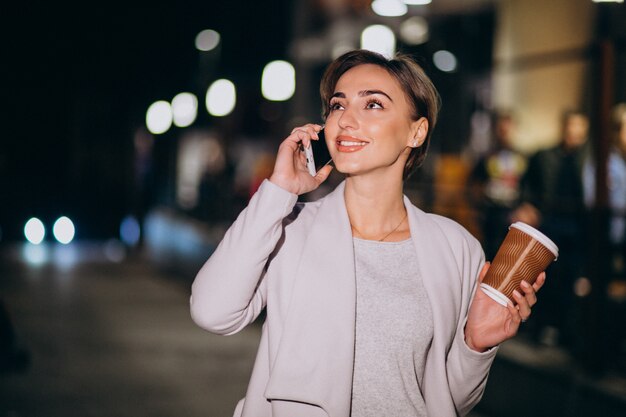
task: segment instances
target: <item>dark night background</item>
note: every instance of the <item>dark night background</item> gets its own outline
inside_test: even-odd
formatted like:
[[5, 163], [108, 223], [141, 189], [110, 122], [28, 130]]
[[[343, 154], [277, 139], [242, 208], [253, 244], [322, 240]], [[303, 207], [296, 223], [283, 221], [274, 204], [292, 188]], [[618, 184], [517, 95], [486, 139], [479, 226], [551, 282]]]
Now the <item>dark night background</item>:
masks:
[[25, 219], [38, 215], [46, 224], [63, 214], [76, 219], [78, 237], [105, 237], [115, 232], [118, 222], [127, 209], [131, 164], [133, 131], [144, 124], [145, 112], [150, 103], [160, 99], [169, 100], [180, 91], [198, 91], [208, 64], [202, 62], [193, 42], [198, 31], [211, 27], [222, 35], [221, 54], [208, 68], [214, 77], [226, 76], [237, 82], [259, 84], [261, 69], [269, 60], [282, 58], [291, 28], [289, 0], [275, 0], [259, 2], [245, 2], [245, 6], [226, 1], [125, 3], [95, 2], [91, 3], [21, 2], [1, 7], [3, 101], [0, 158], [0, 218], [4, 239], [19, 239]]

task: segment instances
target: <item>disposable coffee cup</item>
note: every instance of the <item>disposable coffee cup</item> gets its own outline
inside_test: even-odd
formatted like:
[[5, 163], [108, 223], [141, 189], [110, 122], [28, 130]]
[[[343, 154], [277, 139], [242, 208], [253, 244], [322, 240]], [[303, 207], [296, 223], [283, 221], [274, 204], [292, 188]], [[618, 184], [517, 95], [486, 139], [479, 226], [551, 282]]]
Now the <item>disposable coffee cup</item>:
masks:
[[516, 222], [511, 225], [505, 238], [497, 252], [481, 285], [482, 290], [490, 297], [505, 307], [509, 299], [514, 303], [513, 293], [514, 289], [523, 294], [520, 285], [522, 279], [532, 285], [539, 274], [558, 258], [558, 248], [555, 243], [542, 233], [529, 225], [521, 222]]

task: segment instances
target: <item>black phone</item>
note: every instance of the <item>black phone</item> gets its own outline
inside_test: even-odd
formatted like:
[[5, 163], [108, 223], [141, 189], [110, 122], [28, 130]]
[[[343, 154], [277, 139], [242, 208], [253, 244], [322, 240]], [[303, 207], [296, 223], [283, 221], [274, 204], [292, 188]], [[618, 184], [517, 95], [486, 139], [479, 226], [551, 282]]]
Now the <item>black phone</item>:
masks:
[[315, 176], [318, 170], [332, 161], [325, 139], [324, 128], [318, 132], [319, 140], [311, 140], [311, 147], [308, 149], [305, 148], [305, 154], [307, 162], [307, 167], [311, 175]]

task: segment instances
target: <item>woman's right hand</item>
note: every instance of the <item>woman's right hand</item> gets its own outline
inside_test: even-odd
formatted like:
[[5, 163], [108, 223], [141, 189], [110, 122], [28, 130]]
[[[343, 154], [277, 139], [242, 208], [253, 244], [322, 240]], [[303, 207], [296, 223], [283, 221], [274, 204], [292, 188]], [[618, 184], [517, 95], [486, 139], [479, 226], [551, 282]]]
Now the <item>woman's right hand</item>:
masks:
[[280, 144], [275, 163], [273, 172], [269, 180], [284, 189], [294, 194], [300, 195], [317, 189], [327, 178], [332, 170], [332, 166], [327, 165], [320, 169], [315, 176], [311, 176], [307, 168], [305, 155], [300, 149], [300, 144], [307, 147], [311, 146], [311, 140], [319, 140], [318, 133], [323, 127], [316, 124], [308, 124], [303, 126], [294, 128], [289, 136]]

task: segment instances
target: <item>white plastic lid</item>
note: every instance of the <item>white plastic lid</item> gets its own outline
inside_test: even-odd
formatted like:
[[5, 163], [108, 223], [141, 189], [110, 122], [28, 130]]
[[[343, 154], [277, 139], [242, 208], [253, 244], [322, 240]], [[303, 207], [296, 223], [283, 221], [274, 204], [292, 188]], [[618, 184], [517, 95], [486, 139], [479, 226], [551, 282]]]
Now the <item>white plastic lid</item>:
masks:
[[555, 257], [555, 259], [558, 258], [558, 252], [559, 254], [558, 246], [550, 239], [540, 231], [525, 223], [519, 221], [514, 223], [509, 227], [513, 227], [529, 235], [538, 241], [553, 253]]

